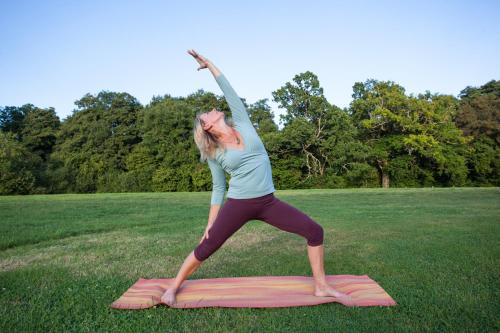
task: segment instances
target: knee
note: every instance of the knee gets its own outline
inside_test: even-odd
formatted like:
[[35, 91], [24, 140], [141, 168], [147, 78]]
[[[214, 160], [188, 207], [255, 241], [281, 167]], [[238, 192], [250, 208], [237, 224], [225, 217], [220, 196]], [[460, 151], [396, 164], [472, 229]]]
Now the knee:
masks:
[[208, 239], [205, 238], [199, 245], [195, 248], [194, 253], [195, 258], [199, 261], [203, 261], [209, 258], [220, 246], [220, 245], [210, 238]]
[[309, 233], [307, 239], [307, 244], [310, 246], [318, 246], [323, 244], [324, 236], [324, 231], [322, 227], [322, 226], [315, 222], [310, 225], [309, 229]]
[[194, 249], [193, 254], [196, 259], [197, 260], [201, 262], [202, 262], [207, 259], [206, 258], [204, 252], [201, 250], [199, 245]]
[[202, 243], [206, 242], [204, 241], [201, 243], [195, 248], [193, 252], [194, 256], [198, 261], [202, 262], [204, 261], [211, 255], [211, 251]]

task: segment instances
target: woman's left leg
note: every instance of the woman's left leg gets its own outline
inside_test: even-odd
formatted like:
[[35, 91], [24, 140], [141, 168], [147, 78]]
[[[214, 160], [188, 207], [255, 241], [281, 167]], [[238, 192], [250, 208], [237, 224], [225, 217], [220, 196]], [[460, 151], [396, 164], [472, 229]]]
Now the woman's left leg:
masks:
[[346, 294], [337, 291], [330, 287], [326, 280], [324, 268], [324, 251], [323, 244], [324, 232], [321, 226], [307, 215], [289, 204], [280, 200], [273, 196], [262, 205], [262, 209], [257, 218], [282, 230], [300, 235], [307, 239], [307, 246], [308, 254], [315, 282], [315, 290], [314, 294], [317, 296], [332, 296], [345, 299], [347, 302], [349, 298]]

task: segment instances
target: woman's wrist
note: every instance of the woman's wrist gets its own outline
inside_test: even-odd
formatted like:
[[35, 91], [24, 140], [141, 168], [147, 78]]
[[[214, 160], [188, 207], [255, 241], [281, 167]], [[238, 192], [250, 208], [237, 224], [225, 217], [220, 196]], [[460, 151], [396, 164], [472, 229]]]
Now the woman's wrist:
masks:
[[207, 68], [212, 69], [216, 68], [215, 67], [215, 65], [209, 60], [207, 60], [206, 64]]
[[212, 63], [210, 61], [207, 65], [207, 69], [208, 68], [215, 78], [222, 74], [221, 73], [220, 70]]

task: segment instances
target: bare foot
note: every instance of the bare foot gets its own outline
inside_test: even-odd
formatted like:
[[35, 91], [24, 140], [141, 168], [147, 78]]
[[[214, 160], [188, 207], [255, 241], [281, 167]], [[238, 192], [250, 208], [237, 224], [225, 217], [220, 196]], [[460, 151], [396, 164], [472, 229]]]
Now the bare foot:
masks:
[[168, 288], [166, 292], [162, 295], [161, 300], [164, 303], [168, 304], [169, 306], [173, 305], [176, 301], [176, 296], [177, 288], [170, 287], [172, 288]]
[[348, 302], [352, 301], [352, 297], [351, 296], [341, 292], [339, 292], [327, 285], [325, 286], [321, 286], [321, 287], [316, 285], [314, 295], [320, 297], [325, 296], [329, 296], [337, 298], [343, 301]]

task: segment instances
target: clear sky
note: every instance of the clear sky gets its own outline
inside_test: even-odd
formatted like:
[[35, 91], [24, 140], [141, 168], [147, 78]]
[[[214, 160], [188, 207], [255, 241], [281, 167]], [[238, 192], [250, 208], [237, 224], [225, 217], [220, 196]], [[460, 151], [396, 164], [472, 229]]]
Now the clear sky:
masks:
[[61, 120], [72, 113], [74, 102], [87, 93], [96, 94], [102, 90], [131, 93], [145, 106], [154, 95], [186, 96], [200, 89], [222, 94], [208, 70], [196, 71], [198, 64], [185, 50], [193, 48], [214, 62], [227, 77], [239, 95], [251, 103], [266, 97], [277, 117], [282, 112], [272, 100], [271, 92], [279, 88], [299, 73], [309, 70], [316, 74], [328, 100], [341, 108], [350, 104], [353, 84], [370, 78], [394, 81], [404, 87], [409, 95], [426, 92], [457, 95], [466, 85], [479, 86], [492, 79], [500, 80], [500, 1], [381, 1], [277, 1], [269, 0], [235, 1], [124, 1], [32, 1], [0, 1], [0, 106], [20, 106], [28, 102], [40, 107], [54, 107]]

